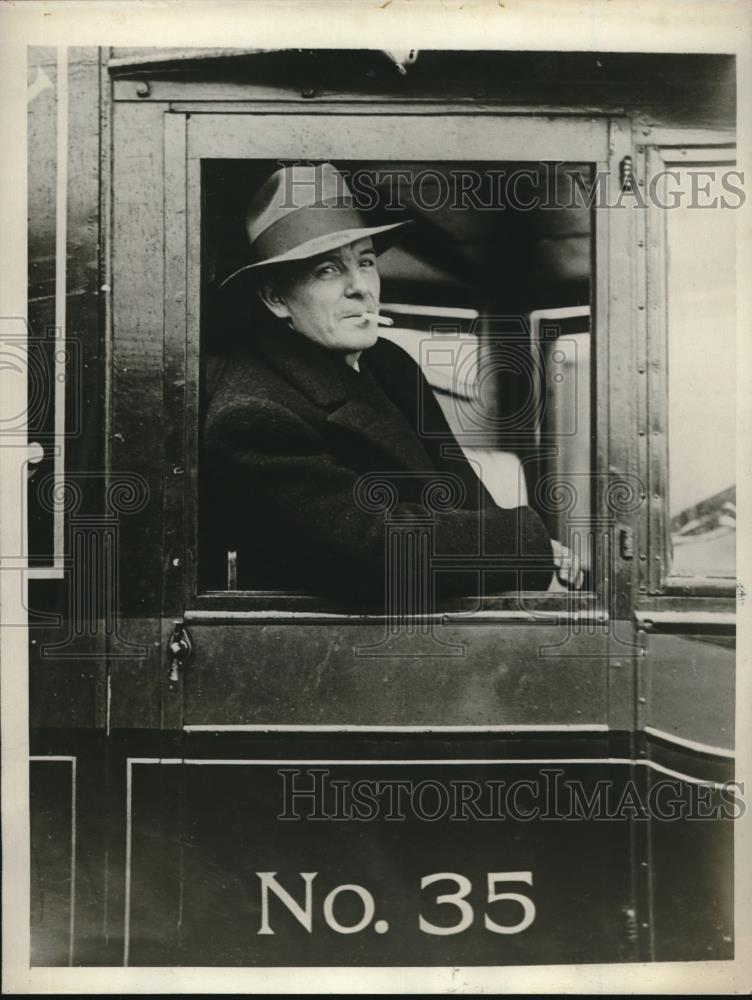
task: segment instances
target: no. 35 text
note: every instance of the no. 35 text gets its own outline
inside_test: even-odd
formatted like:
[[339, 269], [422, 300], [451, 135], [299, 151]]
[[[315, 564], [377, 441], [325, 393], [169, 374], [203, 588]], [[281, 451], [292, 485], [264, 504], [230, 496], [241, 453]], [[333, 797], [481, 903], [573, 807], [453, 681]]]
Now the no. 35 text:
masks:
[[[536, 913], [535, 904], [527, 893], [513, 890], [521, 885], [533, 887], [533, 876], [531, 871], [486, 872], [486, 892], [483, 912], [478, 912], [469, 899], [473, 891], [473, 883], [464, 875], [452, 872], [434, 872], [421, 877], [419, 883], [420, 899], [436, 913], [439, 906], [447, 916], [441, 924], [434, 923], [421, 913], [417, 914], [419, 931], [431, 935], [444, 936], [458, 934], [469, 929], [478, 920], [488, 932], [506, 935], [521, 933], [533, 924]], [[336, 886], [320, 899], [315, 896], [314, 883], [318, 872], [302, 872], [282, 882], [278, 880], [276, 872], [256, 872], [260, 884], [261, 920], [257, 934], [272, 935], [276, 933], [272, 923], [270, 899], [275, 896], [281, 906], [275, 908], [275, 920], [280, 924], [291, 916], [311, 934], [314, 930], [314, 917], [319, 911], [328, 928], [340, 934], [355, 934], [371, 929], [378, 934], [386, 934], [391, 927], [385, 915], [377, 912], [377, 904], [373, 894], [362, 885], [347, 883]]]

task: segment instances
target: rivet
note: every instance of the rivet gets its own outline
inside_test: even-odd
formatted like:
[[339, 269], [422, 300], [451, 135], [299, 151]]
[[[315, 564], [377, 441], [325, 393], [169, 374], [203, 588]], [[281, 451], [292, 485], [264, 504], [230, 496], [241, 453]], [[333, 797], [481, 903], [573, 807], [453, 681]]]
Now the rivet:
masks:
[[301, 92], [302, 97], [309, 99], [315, 97], [315, 90], [309, 87], [308, 88], [304, 88]]
[[146, 81], [142, 81], [137, 84], [136, 91], [137, 96], [142, 97], [148, 97], [151, 92], [150, 84]]
[[175, 466], [174, 468], [173, 466], [173, 474], [177, 476], [177, 475], [181, 475], [185, 472], [183, 468], [179, 466]]
[[644, 310], [645, 308], [644, 304], [639, 304], [637, 309], [641, 311]]
[[647, 556], [643, 553], [644, 554], [640, 554], [639, 557], [640, 561], [644, 562], [647, 560]]
[[640, 429], [638, 432], [639, 437], [644, 437], [646, 432], [644, 430]]
[[637, 242], [638, 247], [642, 248], [645, 245], [643, 240], [638, 240], [638, 244]]

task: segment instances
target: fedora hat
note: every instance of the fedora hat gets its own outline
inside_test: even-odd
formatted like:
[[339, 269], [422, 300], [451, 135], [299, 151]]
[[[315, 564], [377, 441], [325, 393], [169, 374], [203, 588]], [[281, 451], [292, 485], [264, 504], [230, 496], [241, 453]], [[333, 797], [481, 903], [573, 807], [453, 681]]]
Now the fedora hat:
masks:
[[380, 237], [375, 243], [376, 252], [382, 252], [391, 244], [391, 240], [382, 236], [408, 225], [406, 221], [377, 226], [367, 226], [363, 217], [356, 207], [343, 175], [330, 162], [316, 165], [295, 165], [279, 169], [268, 178], [254, 196], [246, 217], [246, 228], [254, 260], [233, 272], [221, 282], [220, 289], [241, 274], [275, 264], [306, 259], [366, 237]]

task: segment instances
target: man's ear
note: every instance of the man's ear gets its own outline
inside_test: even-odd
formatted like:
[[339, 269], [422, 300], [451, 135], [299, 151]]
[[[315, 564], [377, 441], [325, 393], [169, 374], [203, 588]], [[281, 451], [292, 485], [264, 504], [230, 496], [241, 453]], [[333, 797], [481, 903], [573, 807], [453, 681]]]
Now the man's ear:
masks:
[[265, 282], [258, 287], [258, 294], [261, 300], [272, 313], [277, 317], [281, 319], [286, 319], [290, 317], [290, 312], [277, 286], [269, 282]]

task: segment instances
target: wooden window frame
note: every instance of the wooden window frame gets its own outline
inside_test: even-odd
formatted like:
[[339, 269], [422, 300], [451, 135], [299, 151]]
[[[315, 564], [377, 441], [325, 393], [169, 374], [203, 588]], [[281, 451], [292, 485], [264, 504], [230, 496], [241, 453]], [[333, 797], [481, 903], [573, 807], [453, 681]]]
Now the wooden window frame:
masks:
[[[638, 242], [644, 249], [638, 269], [638, 301], [645, 305], [638, 351], [642, 423], [641, 429], [640, 470], [648, 498], [640, 528], [642, 540], [640, 586], [642, 601], [658, 606], [662, 599], [720, 599], [724, 608], [728, 605], [724, 598], [734, 599], [736, 591], [736, 578], [705, 575], [680, 575], [671, 572], [671, 539], [668, 494], [669, 472], [668, 396], [668, 370], [667, 231], [665, 211], [649, 200], [642, 214]], [[734, 133], [698, 130], [657, 129], [652, 131], [645, 145], [637, 148], [636, 175], [644, 186], [659, 171], [689, 164], [717, 164], [737, 162]]]
[[[185, 554], [179, 572], [172, 573], [164, 595], [166, 607], [184, 607], [186, 616], [283, 621], [363, 621], [381, 616], [342, 613], [330, 601], [311, 594], [271, 591], [199, 591], [197, 557], [198, 438], [201, 259], [201, 159], [300, 158], [385, 159], [383, 135], [392, 133], [396, 123], [411, 123], [411, 134], [427, 118], [426, 133], [441, 136], [440, 121], [453, 118], [459, 130], [475, 136], [473, 148], [465, 150], [467, 160], [591, 163], [615, 181], [619, 159], [630, 152], [631, 129], [627, 119], [606, 115], [552, 115], [543, 125], [534, 112], [477, 111], [457, 106], [387, 105], [356, 109], [321, 105], [309, 113], [298, 106], [236, 110], [202, 106], [200, 102], [167, 109], [164, 115], [165, 210], [165, 414], [182, 414], [165, 428], [168, 454], [186, 456], [185, 475], [165, 478], [163, 547], [168, 552], [181, 547]], [[593, 406], [593, 471], [604, 480], [629, 468], [624, 451], [631, 419], [628, 389], [612, 376], [614, 345], [627, 342], [629, 317], [624, 294], [615, 293], [607, 261], [628, 244], [631, 221], [625, 214], [596, 210], [593, 239], [592, 328], [604, 331], [594, 344], [591, 389], [599, 404]], [[594, 591], [581, 594], [525, 593], [484, 598], [479, 605], [472, 597], [444, 603], [433, 617], [441, 621], [479, 617], [501, 621], [542, 616], [598, 623], [623, 614], [630, 603], [632, 567], [614, 560], [613, 532], [600, 528], [611, 516], [605, 505], [605, 488], [593, 514], [599, 555]], [[328, 126], [336, 115], [342, 141], [333, 144]], [[307, 145], [296, 140], [295, 125], [307, 126]], [[377, 125], [369, 146], [364, 125]], [[623, 339], [614, 341], [611, 330], [625, 327]], [[424, 160], [451, 158], [431, 155], [430, 150], [419, 155]], [[494, 132], [487, 127], [495, 120], [501, 126]], [[399, 159], [411, 158], [401, 147]]]

